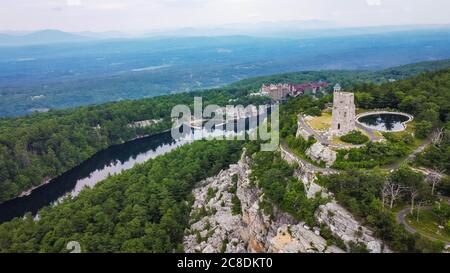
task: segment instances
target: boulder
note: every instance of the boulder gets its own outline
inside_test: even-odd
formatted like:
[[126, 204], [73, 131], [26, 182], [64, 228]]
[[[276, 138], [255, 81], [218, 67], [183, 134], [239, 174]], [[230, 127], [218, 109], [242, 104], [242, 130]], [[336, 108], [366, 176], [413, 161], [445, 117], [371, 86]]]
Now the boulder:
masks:
[[335, 162], [337, 157], [337, 153], [329, 148], [317, 142], [309, 148], [306, 152], [307, 155], [313, 160], [318, 163], [325, 162], [325, 163], [327, 167], [331, 167], [334, 163]]

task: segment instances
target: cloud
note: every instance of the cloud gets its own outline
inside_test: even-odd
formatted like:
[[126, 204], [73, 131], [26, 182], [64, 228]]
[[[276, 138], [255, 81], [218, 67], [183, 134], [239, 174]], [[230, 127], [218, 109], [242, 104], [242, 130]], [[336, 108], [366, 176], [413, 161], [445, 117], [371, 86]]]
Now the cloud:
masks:
[[0, 29], [16, 29], [27, 30], [55, 28], [70, 31], [81, 31], [85, 30], [100, 31], [114, 30], [136, 32], [158, 29], [159, 30], [190, 27], [215, 26], [221, 26], [231, 24], [245, 25], [261, 21], [272, 21], [277, 22], [315, 19], [335, 22], [341, 26], [364, 26], [422, 24], [450, 24], [448, 13], [450, 6], [450, 0], [339, 0], [189, 0], [1, 0], [2, 6], [0, 10]]
[[370, 6], [381, 6], [382, 4], [381, 0], [366, 0], [367, 4]]
[[102, 10], [106, 11], [113, 10], [121, 10], [126, 8], [128, 6], [124, 3], [98, 3], [100, 4], [93, 5], [92, 8], [96, 10]]
[[155, 0], [155, 3], [160, 4], [158, 5], [165, 6], [175, 8], [194, 7], [203, 6], [216, 2], [219, 2], [216, 0]]
[[83, 4], [82, 0], [65, 0], [68, 7], [83, 7], [87, 9], [104, 11], [115, 10], [121, 10], [127, 7], [127, 3], [123, 3], [126, 1], [118, 2], [120, 1], [97, 1], [91, 0], [91, 2], [84, 2]]
[[66, 0], [67, 6], [81, 6], [82, 4], [81, 0]]

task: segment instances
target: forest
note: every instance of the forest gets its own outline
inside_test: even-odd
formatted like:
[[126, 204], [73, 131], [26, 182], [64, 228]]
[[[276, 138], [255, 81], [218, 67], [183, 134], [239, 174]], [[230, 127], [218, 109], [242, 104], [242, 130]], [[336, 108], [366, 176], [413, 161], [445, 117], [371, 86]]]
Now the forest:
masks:
[[[260, 76], [299, 71], [352, 70], [343, 72], [337, 71], [332, 74], [352, 77], [355, 70], [367, 70], [359, 73], [358, 80], [379, 82], [411, 76], [424, 71], [449, 68], [448, 61], [428, 62], [411, 66], [395, 68], [390, 67], [427, 60], [441, 60], [450, 58], [448, 50], [450, 33], [447, 29], [437, 29], [431, 33], [423, 30], [413, 31], [398, 31], [394, 36], [378, 33], [317, 38], [295, 37], [289, 35], [288, 39], [239, 36], [207, 37], [175, 37], [140, 39], [130, 39], [89, 43], [41, 45], [21, 47], [0, 47], [0, 117], [22, 115], [37, 111], [44, 111], [48, 109], [59, 109], [131, 99], [138, 99], [211, 88], [220, 87], [244, 79]], [[325, 76], [326, 80], [333, 83], [332, 78]], [[350, 83], [349, 79], [342, 84]], [[413, 36], [414, 43], [410, 43]]]
[[[202, 96], [204, 105], [214, 104], [226, 105], [230, 99], [236, 99], [235, 104], [266, 104], [269, 100], [259, 97], [246, 97], [247, 91], [243, 89], [229, 88], [180, 94], [133, 101], [128, 101], [64, 110], [53, 111], [14, 118], [0, 119], [0, 202], [16, 197], [25, 191], [44, 182], [76, 166], [96, 153], [112, 145], [119, 144], [137, 137], [154, 134], [170, 129], [172, 125], [170, 114], [174, 105], [183, 104], [193, 107], [194, 96]], [[136, 121], [149, 120], [151, 119], [163, 119], [161, 123], [146, 127], [134, 127], [129, 125]]]
[[[256, 91], [261, 83], [282, 82], [288, 81], [297, 82], [322, 79], [345, 82], [346, 78], [339, 74], [326, 78], [327, 72], [304, 72], [296, 74], [279, 75], [243, 81], [225, 88], [164, 96], [133, 101], [125, 101], [56, 111], [0, 120], [0, 202], [16, 197], [25, 191], [72, 168], [102, 149], [137, 137], [156, 133], [169, 129], [171, 125], [170, 110], [175, 104], [186, 104], [192, 106], [194, 96], [203, 96], [204, 105], [212, 104], [225, 105], [232, 99], [237, 104], [266, 104], [268, 99], [247, 96], [248, 93]], [[392, 134], [384, 134], [388, 142], [379, 144], [368, 144], [361, 148], [339, 153], [335, 168], [345, 169], [364, 168], [368, 169], [395, 163], [410, 152], [415, 137], [424, 138], [430, 134], [434, 128], [439, 128], [449, 121], [450, 97], [450, 70], [442, 70], [418, 75], [414, 77], [394, 82], [377, 84], [371, 83], [361, 83], [349, 84], [355, 92], [357, 105], [364, 109], [379, 108], [387, 108], [398, 109], [415, 115], [415, 136], [396, 136]], [[297, 129], [297, 114], [319, 115], [332, 97], [328, 95], [315, 100], [309, 96], [303, 96], [291, 99], [281, 107], [281, 138], [300, 154], [314, 143], [310, 141], [299, 142], [295, 137]], [[438, 140], [419, 157], [415, 164], [431, 167], [437, 166], [448, 173], [449, 137], [448, 124]], [[285, 208], [284, 193], [292, 182], [285, 181], [276, 189], [278, 193], [274, 195], [268, 194], [271, 202]], [[161, 123], [146, 128], [130, 127], [130, 123], [148, 119], [163, 119]], [[449, 189], [445, 181], [438, 186], [442, 192]], [[268, 190], [263, 180], [261, 188]], [[303, 212], [297, 212], [308, 219]], [[351, 73], [347, 75], [350, 82]]]
[[165, 155], [158, 157], [121, 174], [113, 176], [98, 184], [93, 189], [86, 189], [76, 198], [68, 198], [59, 205], [43, 209], [39, 214], [39, 221], [34, 221], [31, 214], [0, 225], [0, 252], [68, 252], [66, 246], [69, 241], [79, 241], [83, 252], [141, 252], [166, 253], [183, 250], [181, 243], [189, 218], [192, 201], [191, 192], [196, 182], [216, 174], [239, 160], [245, 142], [235, 141], [199, 141], [192, 144], [183, 146]]
[[[436, 171], [445, 173], [450, 174], [450, 120], [442, 129], [437, 131], [433, 136], [433, 140], [432, 145], [417, 157], [416, 163], [417, 165], [435, 169]], [[450, 192], [450, 186], [449, 189]]]
[[427, 127], [424, 125], [436, 125], [439, 121], [444, 122], [449, 121], [450, 105], [450, 70], [447, 69], [438, 71], [420, 74], [414, 77], [392, 83], [385, 83], [378, 85], [368, 83], [355, 85], [357, 106], [365, 109], [386, 108], [397, 109], [414, 115], [418, 123], [419, 127]]
[[[419, 122], [417, 127], [422, 129], [422, 134], [427, 135], [435, 124], [448, 118], [449, 102], [449, 91], [448, 71], [433, 72], [393, 83], [387, 83], [387, 75], [391, 76], [395, 74], [397, 78], [423, 70], [447, 65], [446, 61], [432, 63], [418, 64], [387, 70], [381, 73], [358, 71], [337, 71], [303, 72], [277, 75], [241, 81], [224, 88], [163, 96], [147, 99], [126, 101], [89, 106], [65, 110], [53, 110], [47, 113], [39, 113], [21, 117], [0, 119], [0, 202], [16, 197], [23, 192], [76, 166], [97, 152], [110, 146], [145, 135], [154, 134], [171, 128], [170, 110], [174, 105], [181, 104], [192, 105], [194, 96], [203, 96], [204, 105], [212, 104], [225, 105], [231, 100], [237, 99], [233, 104], [266, 104], [268, 99], [253, 97], [246, 97], [248, 93], [257, 91], [262, 83], [320, 81], [340, 82], [350, 90], [356, 90], [357, 104], [364, 108], [395, 108], [418, 115]], [[296, 133], [296, 114], [303, 110], [312, 115], [318, 115], [331, 97], [326, 96], [317, 101], [307, 97], [302, 97], [290, 100], [282, 108], [283, 114], [281, 134], [283, 138]], [[133, 128], [127, 125], [133, 122], [150, 119], [164, 119], [159, 125], [143, 128]], [[378, 79], [384, 84], [367, 83]]]
[[[180, 244], [187, 221], [192, 200], [190, 193], [196, 182], [213, 175], [238, 160], [244, 142], [201, 141], [180, 148], [116, 176], [112, 176], [92, 189], [86, 189], [75, 199], [68, 198], [60, 205], [43, 209], [39, 214], [39, 221], [34, 221], [32, 215], [0, 225], [0, 250], [7, 252], [67, 252], [66, 245], [68, 241], [80, 241], [84, 252], [165, 252], [182, 251]], [[156, 133], [171, 127], [169, 113], [173, 105], [183, 103], [192, 106], [194, 96], [202, 95], [205, 105], [213, 103], [223, 105], [236, 98], [239, 104], [268, 103], [264, 98], [246, 97], [253, 87], [244, 84], [221, 89], [159, 97], [135, 101], [126, 101], [0, 120], [0, 191], [2, 201], [15, 197], [23, 191], [78, 164], [99, 150], [143, 135]], [[387, 181], [399, 184], [402, 180], [411, 183], [403, 186], [416, 193], [414, 201], [433, 200], [433, 195], [426, 195], [430, 190], [421, 176], [410, 170], [401, 169], [389, 176], [390, 180], [384, 180], [382, 172], [376, 169], [368, 171], [356, 170], [362, 168], [372, 169], [377, 166], [393, 163], [408, 153], [413, 137], [384, 134], [388, 141], [383, 144], [367, 144], [364, 148], [350, 150], [346, 161], [340, 154], [337, 162], [345, 170], [342, 174], [319, 178], [319, 183], [335, 193], [337, 200], [372, 227], [394, 250], [405, 252], [437, 252], [441, 246], [405, 232], [386, 208], [400, 202], [413, 202], [411, 194], [390, 199], [390, 204], [382, 193]], [[448, 126], [443, 125], [449, 121], [450, 70], [442, 70], [391, 83], [355, 85], [358, 106], [364, 108], [392, 108], [415, 114], [417, 138], [427, 136], [433, 128], [444, 127], [438, 140], [418, 158], [416, 165], [432, 166], [437, 161], [442, 167], [448, 169]], [[294, 217], [312, 223], [314, 210], [321, 204], [320, 198], [308, 200], [303, 189], [293, 175], [295, 166], [290, 166], [282, 160], [279, 154], [258, 152], [255, 143], [249, 147], [253, 155], [252, 180], [259, 185], [266, 196], [260, 207], [267, 213], [272, 214], [274, 204]], [[307, 95], [291, 99], [281, 106], [281, 138], [302, 151], [312, 144], [311, 140], [301, 142], [293, 141], [297, 128], [297, 114], [319, 115], [332, 98], [328, 95], [316, 100]], [[153, 127], [137, 128], [128, 126], [134, 121], [163, 118], [163, 122]], [[437, 186], [437, 191], [445, 191], [448, 180]], [[285, 81], [272, 76], [267, 82]], [[372, 163], [361, 166], [360, 161]]]

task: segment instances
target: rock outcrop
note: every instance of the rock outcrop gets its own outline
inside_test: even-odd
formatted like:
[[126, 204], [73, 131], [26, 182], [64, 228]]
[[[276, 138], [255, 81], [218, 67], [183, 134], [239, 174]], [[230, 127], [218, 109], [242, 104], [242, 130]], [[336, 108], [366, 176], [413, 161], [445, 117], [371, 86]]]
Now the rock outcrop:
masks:
[[[301, 137], [305, 140], [306, 140], [310, 139], [308, 138], [314, 135], [310, 132], [311, 131], [306, 130], [300, 121], [301, 119], [300, 115], [298, 118], [297, 124], [298, 122], [298, 128], [296, 133], [296, 137], [298, 138]], [[303, 118], [305, 119], [303, 120], [310, 120], [314, 117], [309, 116], [307, 116]]]
[[[266, 252], [285, 253], [310, 252], [345, 252], [341, 249], [328, 243], [322, 236], [318, 227], [309, 227], [302, 222], [298, 222], [289, 215], [274, 207], [274, 216], [270, 217], [264, 214], [259, 205], [263, 198], [263, 193], [249, 179], [250, 172], [249, 158], [243, 156], [239, 162], [228, 169], [220, 172], [217, 176], [203, 180], [193, 192], [195, 199], [191, 214], [191, 225], [186, 231], [183, 243], [185, 252], [217, 253], [221, 252], [232, 253], [262, 253]], [[318, 223], [328, 228], [335, 237], [340, 238], [348, 248], [353, 244], [364, 244], [372, 253], [391, 252], [382, 241], [374, 237], [372, 231], [362, 225], [345, 209], [334, 201], [332, 193], [315, 183], [316, 177], [315, 171], [300, 166], [295, 175], [304, 185], [308, 198], [314, 198], [318, 194], [330, 201], [319, 207], [315, 214]], [[282, 150], [283, 157], [289, 162], [296, 162], [289, 153]], [[241, 209], [237, 211], [237, 215], [233, 215], [233, 207], [237, 199]]]
[[314, 144], [306, 151], [307, 155], [313, 160], [318, 163], [325, 162], [325, 163], [328, 168], [332, 166], [336, 160], [337, 158], [337, 153], [329, 148], [318, 142]]
[[370, 252], [375, 253], [392, 252], [384, 246], [383, 242], [375, 238], [370, 230], [363, 226], [357, 221], [354, 218], [348, 211], [334, 201], [333, 201], [321, 206], [316, 214], [316, 217], [319, 223], [326, 225], [331, 231], [336, 236], [340, 238], [348, 245], [352, 243], [360, 243], [365, 245]]
[[[232, 215], [232, 199], [233, 193], [229, 192], [232, 187], [232, 176], [240, 172], [239, 165], [232, 165], [228, 170], [222, 171], [215, 177], [209, 178], [204, 181], [195, 189], [193, 193], [196, 199], [192, 208], [191, 217], [191, 225], [184, 238], [184, 242], [185, 252], [190, 253], [196, 252], [211, 253], [217, 253], [223, 251], [222, 248], [227, 252], [238, 253], [246, 252], [246, 247], [242, 241], [240, 231], [237, 227], [243, 226], [242, 217], [239, 215]], [[208, 192], [214, 192], [213, 198]]]
[[[320, 232], [318, 228], [311, 229], [302, 222], [295, 221], [291, 216], [275, 208], [273, 219], [263, 213], [259, 207], [262, 196], [262, 192], [249, 181], [250, 169], [248, 159], [244, 157], [235, 165], [231, 165], [229, 169], [221, 172], [215, 177], [209, 178], [201, 183], [193, 192], [196, 198], [191, 215], [193, 221], [184, 238], [184, 248], [187, 253], [197, 252], [208, 253], [216, 253], [220, 252], [235, 253], [249, 252], [254, 253], [274, 252], [279, 253], [314, 252], [344, 252], [337, 247], [328, 245], [326, 240], [320, 236]], [[233, 215], [233, 194], [240, 200], [241, 208], [241, 214]], [[232, 189], [236, 180], [232, 177], [237, 178], [237, 189], [234, 194]], [[213, 191], [215, 195], [211, 198]]]
[[[353, 215], [335, 201], [332, 194], [315, 182], [317, 178], [315, 172], [306, 168], [302, 168], [300, 164], [300, 168], [295, 173], [298, 179], [303, 182], [308, 198], [312, 198], [318, 194], [330, 201], [326, 205], [321, 205], [315, 215], [318, 222], [328, 227], [333, 234], [343, 240], [348, 248], [353, 243], [364, 244], [371, 253], [391, 252], [391, 250], [380, 240], [374, 237], [372, 231], [362, 225], [355, 219]], [[284, 159], [291, 163], [296, 162], [293, 158], [294, 156], [288, 152], [282, 149], [281, 151]]]

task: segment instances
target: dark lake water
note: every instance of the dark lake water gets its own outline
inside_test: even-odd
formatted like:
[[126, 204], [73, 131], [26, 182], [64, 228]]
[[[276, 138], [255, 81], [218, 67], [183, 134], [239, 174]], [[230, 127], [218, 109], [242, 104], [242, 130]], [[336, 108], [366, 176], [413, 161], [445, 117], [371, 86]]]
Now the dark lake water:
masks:
[[403, 123], [409, 120], [409, 117], [399, 114], [376, 114], [362, 117], [357, 120], [369, 128], [377, 130], [390, 132], [401, 131], [405, 129]]
[[[105, 150], [98, 153], [78, 166], [72, 169], [42, 186], [32, 191], [30, 195], [16, 198], [0, 205], [0, 223], [11, 220], [16, 217], [21, 217], [30, 212], [35, 215], [44, 207], [57, 204], [63, 198], [69, 195], [76, 196], [86, 186], [91, 187], [111, 175], [120, 173], [125, 170], [130, 169], [135, 165], [164, 154], [176, 148], [204, 137], [220, 136], [224, 134], [224, 129], [216, 129], [210, 132], [204, 130], [190, 129], [189, 132], [185, 132], [181, 138], [177, 139], [172, 139], [171, 132], [167, 132], [132, 141], [119, 145], [113, 146]], [[242, 134], [235, 129], [226, 132], [226, 135], [236, 135], [237, 132]], [[246, 131], [256, 128], [251, 128], [247, 120], [246, 125]]]

